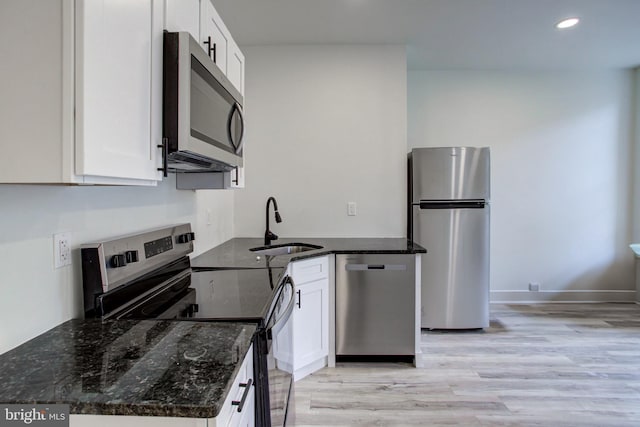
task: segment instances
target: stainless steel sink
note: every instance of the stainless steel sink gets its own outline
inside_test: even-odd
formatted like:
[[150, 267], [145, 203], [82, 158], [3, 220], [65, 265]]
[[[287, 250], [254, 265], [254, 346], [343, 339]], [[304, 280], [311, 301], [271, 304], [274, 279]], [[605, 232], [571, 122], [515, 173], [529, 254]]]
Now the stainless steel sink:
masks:
[[252, 248], [249, 250], [259, 255], [271, 256], [287, 255], [314, 250], [321, 249], [324, 247], [321, 246], [303, 243], [289, 243], [287, 244], [275, 245]]

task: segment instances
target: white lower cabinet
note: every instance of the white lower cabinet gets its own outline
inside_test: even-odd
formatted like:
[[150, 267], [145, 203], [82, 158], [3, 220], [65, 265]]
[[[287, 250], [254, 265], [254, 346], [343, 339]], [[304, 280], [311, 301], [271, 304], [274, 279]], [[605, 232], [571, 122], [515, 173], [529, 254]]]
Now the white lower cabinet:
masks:
[[328, 353], [328, 284], [326, 278], [298, 286], [296, 309], [294, 313], [294, 379], [297, 380], [325, 366]]
[[239, 416], [239, 417], [232, 418], [231, 422], [228, 424], [229, 426], [246, 427], [251, 427], [255, 426], [255, 388], [256, 387], [252, 386], [252, 390], [248, 396], [246, 401], [245, 406]]
[[241, 427], [254, 426], [255, 414], [255, 378], [253, 368], [253, 347], [251, 347], [230, 389], [230, 391], [217, 417], [208, 421], [207, 427]]
[[[217, 417], [208, 419], [200, 418], [165, 417], [145, 416], [96, 415], [70, 414], [70, 427], [255, 427], [255, 378], [253, 368], [253, 346], [251, 346], [244, 359]], [[245, 393], [246, 395], [242, 407], [239, 406]]]
[[289, 273], [293, 279], [296, 287], [296, 303], [293, 315], [293, 374], [296, 381], [322, 368], [327, 365], [329, 337], [328, 331], [329, 327], [329, 297], [329, 260], [327, 256], [292, 262], [289, 267]]

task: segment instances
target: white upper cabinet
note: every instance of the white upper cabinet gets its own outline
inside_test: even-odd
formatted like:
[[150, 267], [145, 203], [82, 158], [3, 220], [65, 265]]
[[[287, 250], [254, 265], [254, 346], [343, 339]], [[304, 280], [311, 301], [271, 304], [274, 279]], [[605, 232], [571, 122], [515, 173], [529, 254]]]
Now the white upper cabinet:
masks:
[[[162, 0], [138, 0], [134, 2], [115, 0], [3, 0], [0, 36], [12, 43], [4, 43], [0, 50], [4, 65], [0, 69], [0, 114], [2, 118], [0, 140], [11, 154], [11, 166], [0, 168], [0, 183], [96, 184], [156, 185], [161, 176], [159, 172], [162, 119], [162, 37], [163, 7]], [[43, 50], [36, 47], [46, 39], [47, 48]]]
[[163, 178], [158, 169], [162, 164], [162, 69], [163, 29], [190, 32], [198, 41], [211, 40], [216, 52], [216, 62], [242, 94], [244, 87], [244, 57], [209, 0], [2, 0], [0, 19], [0, 38], [12, 41], [0, 44], [0, 118], [0, 143], [12, 159], [0, 168], [0, 183], [95, 184], [122, 185], [155, 185]]
[[201, 5], [200, 24], [200, 43], [203, 48], [209, 55], [226, 76], [227, 73], [227, 60], [228, 46], [231, 38], [229, 32], [211, 2], [207, 0], [202, 0]]
[[199, 40], [200, 44], [240, 93], [244, 95], [244, 56], [210, 0], [200, 0], [200, 33]]
[[227, 77], [240, 93], [244, 95], [244, 73], [245, 61], [244, 56], [237, 45], [232, 39], [228, 45], [227, 68]]
[[163, 8], [160, 0], [141, 0], [124, 2], [117, 0], [76, 1], [76, 174], [143, 180], [153, 180], [158, 178], [157, 157], [160, 153], [157, 145], [161, 143], [162, 97], [162, 32]]
[[166, 13], [165, 22], [165, 29], [169, 31], [188, 31], [207, 53], [240, 93], [244, 95], [244, 56], [210, 0], [164, 0]]
[[165, 20], [165, 29], [171, 32], [184, 31], [188, 31], [195, 40], [199, 40], [200, 34], [200, 0], [165, 0], [165, 9], [166, 13]]

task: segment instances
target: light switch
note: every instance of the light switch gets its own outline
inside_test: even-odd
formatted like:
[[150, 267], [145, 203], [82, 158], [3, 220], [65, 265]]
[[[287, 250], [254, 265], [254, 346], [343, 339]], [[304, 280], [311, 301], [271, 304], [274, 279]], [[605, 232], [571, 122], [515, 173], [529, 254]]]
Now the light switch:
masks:
[[357, 212], [357, 206], [356, 202], [348, 202], [348, 216], [356, 216]]

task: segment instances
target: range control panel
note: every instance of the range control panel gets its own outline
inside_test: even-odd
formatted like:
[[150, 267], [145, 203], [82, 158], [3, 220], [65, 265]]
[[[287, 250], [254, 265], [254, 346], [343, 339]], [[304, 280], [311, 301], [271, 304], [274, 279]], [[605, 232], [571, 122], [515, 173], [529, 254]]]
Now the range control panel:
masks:
[[195, 237], [189, 223], [177, 225], [155, 229], [94, 243], [81, 245], [83, 269], [99, 270], [104, 293], [159, 267], [192, 253]]
[[145, 255], [146, 258], [150, 258], [156, 255], [162, 254], [173, 249], [173, 241], [172, 236], [169, 236], [158, 239], [144, 243]]

